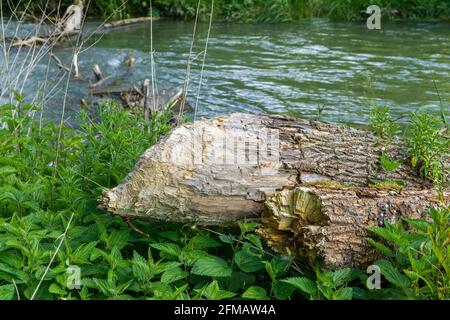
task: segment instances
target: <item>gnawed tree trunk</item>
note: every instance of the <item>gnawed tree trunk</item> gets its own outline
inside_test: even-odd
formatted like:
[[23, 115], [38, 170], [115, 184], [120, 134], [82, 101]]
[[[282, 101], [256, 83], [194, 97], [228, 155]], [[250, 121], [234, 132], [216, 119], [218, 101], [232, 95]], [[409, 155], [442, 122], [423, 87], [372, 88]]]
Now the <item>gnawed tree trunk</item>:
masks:
[[420, 190], [414, 189], [398, 191], [388, 190], [376, 190], [367, 188], [326, 185], [322, 186], [298, 187], [292, 190], [284, 190], [277, 193], [266, 201], [266, 206], [262, 217], [263, 227], [258, 231], [276, 251], [283, 253], [291, 252], [302, 259], [312, 263], [319, 257], [324, 268], [356, 267], [365, 266], [381, 255], [378, 251], [364, 239], [369, 236], [368, 227], [383, 226], [386, 220], [393, 224], [403, 218], [422, 218], [426, 207], [432, 204], [438, 204], [436, 194], [429, 190]]
[[[377, 257], [365, 241], [367, 227], [383, 223], [385, 218], [393, 220], [403, 217], [415, 217], [434, 201], [435, 194], [430, 185], [417, 175], [407, 164], [390, 173], [385, 173], [379, 164], [381, 151], [376, 138], [371, 132], [336, 125], [279, 116], [239, 114], [233, 114], [181, 126], [144, 153], [134, 170], [120, 186], [104, 192], [102, 204], [108, 211], [123, 216], [142, 219], [170, 221], [201, 225], [234, 225], [236, 221], [254, 219], [263, 223], [260, 233], [268, 240], [268, 244], [280, 252], [285, 252], [287, 248], [299, 256], [322, 260], [326, 267], [363, 266]], [[383, 181], [388, 180], [402, 180], [404, 189], [386, 190], [368, 186], [368, 180]], [[407, 160], [402, 141], [396, 139], [386, 151], [393, 159]]]

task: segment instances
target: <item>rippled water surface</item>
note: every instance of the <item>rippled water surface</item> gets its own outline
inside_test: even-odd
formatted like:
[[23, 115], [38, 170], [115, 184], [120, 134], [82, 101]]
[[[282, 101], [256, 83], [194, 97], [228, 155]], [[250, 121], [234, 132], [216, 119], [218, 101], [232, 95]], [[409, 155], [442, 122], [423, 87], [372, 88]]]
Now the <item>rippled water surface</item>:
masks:
[[[199, 116], [209, 116], [237, 111], [244, 112], [290, 113], [307, 117], [316, 117], [320, 111], [322, 119], [357, 124], [367, 122], [368, 106], [374, 98], [380, 103], [391, 105], [398, 116], [424, 105], [438, 105], [440, 100], [435, 85], [447, 110], [450, 102], [450, 24], [409, 23], [397, 24], [384, 24], [382, 30], [369, 31], [363, 24], [333, 23], [321, 20], [300, 23], [265, 25], [214, 24], [211, 36], [204, 76], [204, 83], [199, 102]], [[135, 73], [125, 81], [131, 84], [150, 76], [150, 28], [147, 24], [124, 29], [93, 38], [89, 43], [94, 46], [80, 56], [80, 67], [85, 81], [70, 81], [66, 111], [67, 116], [73, 118], [79, 109], [79, 100], [87, 91], [87, 79], [92, 78], [90, 66], [97, 62], [106, 73], [119, 72], [122, 61], [129, 51], [133, 52], [137, 60]], [[158, 87], [182, 87], [192, 34], [193, 23], [161, 20], [154, 23], [154, 49], [156, 53]], [[62, 72], [52, 66], [49, 75], [56, 85], [56, 79], [63, 79], [47, 106], [48, 116], [57, 117], [60, 113], [65, 82]], [[41, 84], [47, 69], [47, 60], [43, 59], [29, 78], [24, 91], [33, 95]], [[198, 84], [201, 59], [200, 55], [193, 65], [189, 99], [194, 104]], [[201, 25], [198, 31], [195, 53], [199, 55], [203, 49], [206, 35], [206, 25]], [[60, 49], [56, 53], [64, 60], [70, 57], [70, 49]], [[438, 107], [428, 107], [436, 111]]]

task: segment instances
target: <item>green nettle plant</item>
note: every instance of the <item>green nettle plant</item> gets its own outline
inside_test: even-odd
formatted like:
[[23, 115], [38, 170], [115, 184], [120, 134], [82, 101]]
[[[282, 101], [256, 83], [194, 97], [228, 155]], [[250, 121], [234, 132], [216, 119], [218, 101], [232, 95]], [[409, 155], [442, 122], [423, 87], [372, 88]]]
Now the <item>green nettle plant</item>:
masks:
[[408, 140], [409, 146], [408, 150], [411, 155], [411, 163], [418, 171], [422, 176], [429, 179], [441, 190], [448, 184], [448, 168], [446, 168], [446, 157], [448, 157], [450, 146], [450, 140], [448, 134], [448, 127], [445, 122], [445, 117], [440, 118], [425, 112], [414, 112], [411, 116], [411, 122], [409, 128], [409, 136]]
[[392, 142], [394, 138], [398, 133], [400, 128], [398, 124], [395, 123], [395, 121], [390, 114], [388, 106], [373, 106], [370, 111], [369, 117], [369, 121], [371, 130], [375, 133], [378, 139], [378, 143], [385, 148]]
[[[387, 150], [389, 146], [393, 141], [395, 137], [400, 131], [400, 127], [391, 116], [388, 106], [374, 106], [370, 108], [369, 121], [369, 128], [373, 131], [377, 138], [377, 143], [381, 149], [381, 153], [379, 161], [380, 165], [386, 173], [393, 172], [401, 166], [401, 161], [397, 160], [392, 160], [389, 155]], [[393, 188], [397, 189], [403, 187], [403, 181], [397, 181], [387, 180], [380, 182], [375, 182], [374, 185], [385, 188]]]
[[376, 263], [380, 268], [383, 275], [391, 287], [380, 290], [376, 294], [377, 298], [392, 299], [450, 299], [450, 206], [443, 206], [439, 208], [430, 208], [428, 212], [429, 219], [408, 219], [393, 225], [386, 223], [384, 228], [376, 227], [369, 229], [385, 242], [377, 242], [371, 238], [368, 239], [375, 247], [382, 251], [387, 258]]
[[[253, 222], [242, 222], [237, 229], [207, 229], [162, 222], [148, 223], [136, 222], [137, 226], [151, 236], [144, 237], [132, 231], [124, 221], [97, 208], [97, 200], [103, 188], [118, 185], [134, 166], [140, 155], [170, 129], [168, 113], [155, 114], [147, 123], [140, 113], [134, 113], [117, 108], [113, 102], [100, 107], [94, 118], [86, 112], [81, 112], [79, 129], [74, 129], [48, 121], [35, 121], [32, 116], [41, 110], [25, 104], [22, 97], [16, 96], [17, 104], [0, 106], [0, 299], [274, 299], [414, 299], [448, 299], [449, 267], [449, 209], [445, 207], [430, 210], [431, 219], [406, 221], [409, 227], [388, 225], [371, 230], [385, 241], [369, 239], [389, 259], [378, 262], [385, 279], [382, 290], [368, 291], [365, 286], [367, 275], [364, 270], [347, 269], [328, 271], [297, 264], [292, 257], [277, 256], [267, 248], [255, 231], [259, 225]], [[80, 284], [69, 270], [80, 270]]]

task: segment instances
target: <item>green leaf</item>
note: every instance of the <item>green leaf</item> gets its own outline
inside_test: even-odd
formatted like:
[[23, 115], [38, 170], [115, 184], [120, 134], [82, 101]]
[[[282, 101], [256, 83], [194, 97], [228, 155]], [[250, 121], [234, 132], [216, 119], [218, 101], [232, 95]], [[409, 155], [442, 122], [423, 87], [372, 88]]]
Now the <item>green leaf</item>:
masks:
[[140, 255], [135, 251], [133, 252], [132, 267], [133, 276], [139, 280], [143, 282], [149, 281], [149, 280], [153, 278], [153, 274], [150, 269], [150, 265], [147, 262], [145, 258]]
[[156, 244], [151, 244], [151, 248], [152, 247], [171, 256], [176, 257], [178, 258], [181, 254], [181, 249], [177, 244], [171, 243], [154, 243]]
[[77, 264], [90, 264], [89, 260], [94, 248], [96, 247], [98, 241], [94, 241], [86, 244], [84, 244], [77, 248], [73, 255], [73, 258], [72, 263]]
[[333, 272], [332, 279], [335, 286], [337, 287], [341, 286], [346, 283], [352, 280], [352, 269], [348, 268], [342, 268], [344, 269], [337, 270]]
[[253, 245], [260, 249], [264, 248], [263, 247], [260, 237], [254, 234], [246, 234], [244, 238], [251, 242]]
[[422, 232], [427, 232], [431, 225], [430, 223], [422, 219], [406, 219], [407, 223], [417, 230], [421, 231]]
[[193, 248], [199, 250], [210, 248], [220, 247], [221, 245], [219, 242], [212, 238], [208, 236], [196, 235], [198, 236], [194, 236], [189, 242], [189, 245]]
[[235, 241], [235, 237], [232, 235], [220, 235], [219, 238], [222, 242], [229, 244], [231, 244]]
[[67, 294], [65, 290], [61, 289], [58, 284], [54, 283], [52, 283], [49, 288], [49, 292], [60, 296], [65, 296]]
[[190, 274], [187, 272], [182, 270], [181, 268], [177, 267], [165, 271], [162, 275], [161, 278], [161, 282], [163, 283], [167, 283], [169, 284], [180, 280], [185, 278]]
[[333, 300], [352, 300], [353, 294], [353, 289], [348, 287], [344, 288], [341, 288], [334, 293], [333, 296]]
[[225, 290], [221, 290], [217, 281], [218, 280], [216, 280], [207, 285], [202, 291], [201, 289], [203, 296], [204, 296], [209, 300], [219, 300], [228, 299], [233, 297], [237, 294]]
[[333, 290], [331, 287], [326, 285], [322, 283], [317, 283], [317, 285], [318, 289], [323, 296], [328, 300], [332, 300], [333, 298], [334, 291]]
[[0, 286], [0, 300], [12, 300], [14, 297], [15, 293], [15, 289], [13, 285], [11, 284], [6, 285]]
[[[17, 283], [24, 283], [28, 281], [29, 277], [26, 272], [13, 268], [2, 263], [0, 263], [0, 279], [4, 278], [2, 279], [9, 281], [12, 279], [16, 280]], [[2, 272], [3, 272], [9, 275], [3, 277], [2, 276]]]
[[254, 231], [254, 230], [260, 226], [260, 224], [259, 223], [251, 222], [240, 222], [238, 223], [242, 234], [246, 234], [246, 233]]
[[129, 236], [129, 231], [120, 231], [114, 230], [110, 235], [107, 241], [107, 247], [110, 249], [114, 247], [118, 247], [116, 248], [121, 249], [124, 247], [128, 244]]
[[220, 286], [229, 291], [236, 292], [251, 285], [255, 283], [256, 279], [255, 275], [250, 273], [246, 273], [239, 271], [235, 272], [234, 271], [230, 277], [222, 278], [218, 278]]
[[395, 253], [389, 248], [385, 246], [385, 245], [370, 238], [366, 238], [367, 241], [373, 246], [379, 250], [385, 255], [389, 257], [394, 257], [395, 255]]
[[215, 277], [227, 277], [231, 276], [232, 272], [231, 268], [226, 261], [218, 257], [214, 256], [208, 256], [210, 257], [201, 258], [196, 261], [193, 267], [191, 272], [197, 275]]
[[273, 282], [272, 287], [273, 294], [276, 299], [281, 300], [286, 300], [290, 298], [296, 289], [297, 288], [287, 283], [280, 281], [276, 280], [278, 281]]
[[392, 263], [386, 260], [381, 260], [376, 263], [379, 267], [380, 267], [382, 275], [390, 282], [396, 286], [402, 288], [407, 288], [411, 286], [411, 284], [410, 280], [392, 265]]
[[387, 154], [383, 153], [382, 154], [380, 158], [380, 163], [384, 170], [388, 171], [386, 172], [390, 172], [394, 171], [400, 167], [401, 163], [398, 161], [391, 161]]
[[251, 253], [249, 249], [243, 249], [235, 253], [234, 260], [237, 265], [242, 271], [247, 272], [255, 272], [263, 269], [264, 267], [264, 263], [259, 256], [252, 253]]
[[261, 287], [257, 286], [251, 286], [243, 293], [242, 297], [247, 299], [258, 300], [266, 300], [270, 299], [268, 297], [265, 289]]
[[17, 172], [17, 169], [12, 167], [6, 166], [4, 167], [0, 167], [0, 176], [4, 176], [12, 174]]
[[303, 277], [292, 277], [294, 278], [289, 278], [282, 281], [291, 285], [295, 287], [303, 292], [311, 295], [315, 293], [317, 291], [317, 287], [315, 283], [311, 280], [307, 278]]

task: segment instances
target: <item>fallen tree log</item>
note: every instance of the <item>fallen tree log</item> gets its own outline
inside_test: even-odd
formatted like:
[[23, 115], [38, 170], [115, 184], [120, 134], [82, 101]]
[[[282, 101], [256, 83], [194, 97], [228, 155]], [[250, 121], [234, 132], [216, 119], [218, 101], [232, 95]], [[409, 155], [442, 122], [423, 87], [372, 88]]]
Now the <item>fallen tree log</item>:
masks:
[[[288, 248], [297, 255], [311, 261], [322, 260], [325, 267], [362, 266], [374, 260], [377, 256], [365, 240], [367, 227], [382, 224], [386, 218], [392, 222], [404, 217], [418, 217], [428, 205], [436, 203], [434, 189], [409, 166], [403, 142], [398, 139], [385, 150], [392, 158], [405, 160], [403, 164], [393, 172], [384, 172], [378, 161], [382, 151], [375, 136], [371, 132], [342, 126], [280, 116], [233, 114], [231, 115], [180, 126], [156, 145], [145, 152], [133, 171], [120, 186], [104, 192], [101, 202], [103, 207], [113, 214], [140, 219], [169, 221], [200, 225], [232, 225], [241, 220], [259, 220], [263, 225], [259, 232], [275, 250], [283, 252]], [[400, 181], [403, 186], [386, 184], [369, 186], [369, 181]], [[448, 190], [444, 194], [448, 202]]]

